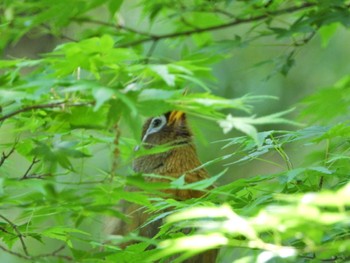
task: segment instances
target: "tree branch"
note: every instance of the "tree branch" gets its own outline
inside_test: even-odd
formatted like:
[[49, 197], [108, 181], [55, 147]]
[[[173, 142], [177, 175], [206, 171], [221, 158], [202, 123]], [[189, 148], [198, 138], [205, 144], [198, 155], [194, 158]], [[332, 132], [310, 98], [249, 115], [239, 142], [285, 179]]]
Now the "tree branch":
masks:
[[186, 31], [171, 33], [166, 34], [162, 35], [149, 35], [145, 38], [130, 42], [119, 45], [117, 47], [129, 47], [138, 45], [146, 42], [172, 38], [191, 35], [210, 31], [214, 31], [226, 28], [243, 24], [262, 20], [268, 18], [272, 16], [277, 16], [298, 11], [312, 7], [317, 5], [314, 3], [306, 3], [300, 6], [295, 6], [279, 10], [273, 12], [269, 12], [265, 14], [249, 18], [243, 19], [235, 19], [227, 23], [217, 25], [204, 28], [198, 28]]
[[58, 255], [57, 253], [61, 251], [66, 247], [64, 246], [62, 246], [50, 253], [35, 255], [37, 256], [24, 255], [20, 253], [12, 251], [5, 247], [0, 244], [0, 249], [8, 253], [18, 257], [21, 258], [28, 260], [33, 260], [46, 257], [54, 257], [64, 259], [68, 261], [73, 261], [73, 258], [69, 256], [65, 255]]
[[38, 258], [53, 257], [65, 259], [69, 261], [73, 261], [73, 258], [69, 256], [65, 255], [60, 255], [56, 254], [58, 253], [64, 249], [65, 247], [65, 245], [62, 245], [62, 246], [51, 252], [52, 253], [40, 254], [31, 258], [35, 259]]
[[77, 18], [73, 20], [77, 22], [82, 22], [96, 24], [114, 28], [121, 30], [128, 31], [137, 34], [149, 37], [153, 37], [156, 36], [149, 33], [140, 31], [137, 30], [123, 25], [111, 23], [99, 20], [96, 20], [88, 18]]
[[1, 249], [6, 252], [8, 253], [24, 259], [31, 259], [31, 257], [29, 256], [23, 255], [21, 254], [10, 250], [0, 244], [0, 249]]
[[40, 161], [41, 160], [36, 159], [36, 157], [34, 157], [31, 163], [26, 171], [22, 177], [21, 180], [27, 179], [29, 178], [28, 174], [29, 176], [29, 173], [34, 165]]
[[15, 141], [14, 145], [13, 146], [10, 151], [6, 154], [4, 153], [6, 152], [2, 152], [2, 155], [0, 161], [0, 168], [8, 157], [9, 158], [13, 153], [14, 153], [15, 149], [16, 146], [18, 141]]
[[87, 106], [92, 105], [95, 103], [93, 101], [87, 102], [70, 103], [66, 101], [62, 101], [60, 102], [50, 103], [46, 104], [34, 105], [26, 107], [23, 108], [4, 115], [1, 117], [0, 118], [0, 122], [2, 122], [7, 119], [19, 114], [25, 112], [38, 109], [52, 108], [63, 107], [72, 107]]
[[[5, 247], [0, 244], [0, 249], [8, 253], [24, 259], [30, 260], [34, 260], [39, 258], [50, 257], [55, 257], [65, 259], [69, 261], [73, 261], [72, 257], [65, 255], [59, 255], [57, 254], [65, 248], [65, 245], [62, 246], [50, 253], [35, 255], [37, 256], [31, 256], [29, 253], [26, 245], [23, 238], [24, 237], [22, 233], [18, 230], [17, 225], [15, 224], [10, 220], [6, 217], [0, 214], [0, 218], [1, 218], [10, 225], [15, 232], [21, 243], [24, 253], [24, 254], [12, 251], [9, 249]], [[2, 231], [6, 232], [8, 231], [4, 230]]]
[[51, 173], [37, 174], [33, 173], [35, 174], [26, 175], [28, 176], [20, 178], [20, 180], [35, 179], [44, 179], [48, 177], [53, 176]]
[[15, 224], [4, 216], [0, 214], [0, 218], [1, 218], [9, 224], [13, 229], [16, 233], [18, 238], [19, 238], [24, 252], [26, 256], [29, 256], [29, 254], [25, 243], [23, 237], [24, 237], [20, 231], [18, 229], [16, 224]]

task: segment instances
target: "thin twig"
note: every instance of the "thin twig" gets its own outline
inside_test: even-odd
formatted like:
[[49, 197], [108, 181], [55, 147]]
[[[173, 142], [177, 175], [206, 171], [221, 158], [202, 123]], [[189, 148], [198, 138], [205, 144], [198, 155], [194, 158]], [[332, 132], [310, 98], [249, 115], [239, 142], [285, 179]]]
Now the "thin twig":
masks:
[[53, 251], [53, 252], [45, 254], [40, 254], [36, 256], [33, 256], [33, 258], [38, 258], [51, 257], [55, 257], [65, 259], [69, 261], [72, 261], [73, 259], [72, 257], [65, 255], [60, 255], [56, 254], [58, 253], [64, 249], [65, 247], [65, 245], [62, 245], [62, 246]]
[[313, 31], [306, 37], [300, 41], [296, 41], [293, 45], [296, 47], [301, 46], [303, 46], [312, 40], [315, 35], [316, 35], [318, 28], [317, 28]]
[[99, 20], [96, 20], [88, 18], [78, 18], [80, 19], [76, 19], [73, 21], [80, 22], [91, 23], [105, 26], [114, 28], [131, 32], [137, 34], [149, 37], [153, 37], [154, 35], [151, 34], [146, 32], [139, 31], [137, 30], [123, 25], [111, 23]]
[[0, 249], [1, 249], [6, 252], [8, 253], [24, 259], [28, 259], [28, 260], [32, 258], [29, 256], [23, 255], [21, 254], [10, 250], [0, 244]]
[[285, 162], [287, 167], [288, 172], [289, 171], [293, 169], [293, 166], [291, 162], [289, 157], [282, 147], [281, 143], [278, 143], [275, 139], [271, 133], [271, 136], [270, 136], [274, 144], [274, 149], [278, 152], [281, 157]]
[[230, 22], [204, 28], [199, 28], [191, 30], [166, 34], [162, 35], [149, 35], [145, 38], [130, 42], [118, 45], [118, 47], [129, 47], [141, 44], [147, 42], [157, 40], [173, 38], [195, 34], [223, 29], [230, 27], [239, 25], [252, 22], [259, 21], [268, 18], [272, 16], [276, 16], [294, 12], [302, 10], [308, 8], [316, 6], [316, 3], [306, 3], [300, 6], [295, 6], [279, 10], [272, 12], [268, 12], [265, 14], [249, 18], [243, 19], [235, 19]]
[[20, 180], [33, 179], [43, 179], [47, 177], [52, 176], [52, 174], [50, 173], [46, 173], [42, 174], [32, 174], [28, 175], [25, 177], [20, 178]]
[[36, 159], [36, 157], [34, 157], [31, 163], [26, 171], [22, 177], [21, 180], [28, 179], [29, 177], [28, 175], [34, 165], [40, 161], [41, 160]]
[[19, 238], [24, 252], [26, 256], [29, 256], [29, 254], [25, 243], [23, 237], [24, 237], [20, 231], [18, 229], [16, 224], [15, 224], [7, 218], [4, 216], [0, 214], [0, 218], [1, 218], [7, 222], [9, 224], [10, 224], [13, 229], [16, 233], [18, 238]]
[[41, 258], [50, 257], [54, 257], [64, 259], [68, 261], [73, 261], [73, 258], [69, 256], [65, 255], [58, 255], [57, 253], [61, 251], [66, 247], [64, 246], [62, 246], [50, 253], [35, 255], [37, 256], [24, 255], [20, 253], [12, 251], [8, 249], [0, 244], [0, 249], [8, 253], [18, 257], [21, 258], [28, 260], [35, 260]]
[[38, 109], [52, 108], [63, 107], [75, 107], [92, 105], [95, 103], [92, 101], [86, 102], [70, 103], [66, 101], [62, 101], [60, 102], [50, 103], [46, 104], [34, 105], [26, 107], [23, 108], [4, 115], [1, 117], [0, 118], [0, 122], [2, 122], [7, 119], [19, 114], [25, 112]]
[[153, 41], [148, 52], [147, 53], [146, 57], [144, 61], [145, 64], [148, 64], [149, 60], [156, 48], [158, 41], [156, 40], [154, 41]]
[[6, 230], [5, 228], [1, 227], [0, 226], [0, 230], [5, 233], [8, 234], [15, 236], [18, 236]]
[[[329, 153], [330, 141], [328, 138], [326, 141], [325, 159], [324, 161], [325, 165], [326, 165], [329, 158]], [[319, 186], [319, 190], [321, 191], [323, 186], [324, 181], [324, 177], [323, 174], [320, 178], [318, 188]]]
[[9, 158], [13, 153], [14, 153], [15, 149], [16, 146], [18, 141], [15, 141], [15, 142], [11, 149], [7, 154], [4, 152], [2, 152], [2, 155], [0, 161], [0, 168], [8, 157]]

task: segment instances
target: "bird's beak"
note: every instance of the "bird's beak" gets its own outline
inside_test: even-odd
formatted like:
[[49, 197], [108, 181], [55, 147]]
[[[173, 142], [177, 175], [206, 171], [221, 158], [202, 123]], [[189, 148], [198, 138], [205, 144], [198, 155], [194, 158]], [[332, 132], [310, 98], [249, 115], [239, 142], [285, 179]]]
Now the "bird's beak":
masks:
[[168, 126], [174, 123], [177, 123], [182, 117], [185, 113], [181, 111], [172, 111], [169, 116], [168, 122], [167, 124]]

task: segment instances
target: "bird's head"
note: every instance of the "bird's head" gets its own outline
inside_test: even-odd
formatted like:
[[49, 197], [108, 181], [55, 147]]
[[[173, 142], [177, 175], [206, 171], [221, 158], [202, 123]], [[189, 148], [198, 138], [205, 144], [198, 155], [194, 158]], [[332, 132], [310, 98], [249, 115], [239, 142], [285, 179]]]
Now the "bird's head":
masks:
[[155, 145], [169, 144], [173, 145], [189, 143], [191, 139], [191, 133], [187, 125], [185, 112], [179, 111], [172, 111], [165, 114], [155, 117], [148, 119], [145, 123], [143, 127], [142, 136], [142, 143], [146, 148], [150, 148]]

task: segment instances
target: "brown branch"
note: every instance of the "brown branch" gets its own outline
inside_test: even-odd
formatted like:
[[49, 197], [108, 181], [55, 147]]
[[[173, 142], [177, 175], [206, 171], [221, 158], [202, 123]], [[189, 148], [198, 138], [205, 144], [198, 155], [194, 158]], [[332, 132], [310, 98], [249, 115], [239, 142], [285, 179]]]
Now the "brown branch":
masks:
[[66, 101], [62, 101], [60, 102], [59, 102], [44, 104], [28, 106], [23, 108], [4, 115], [1, 117], [0, 118], [0, 122], [2, 122], [7, 119], [19, 114], [25, 112], [38, 109], [54, 108], [61, 107], [75, 107], [93, 105], [94, 103], [93, 101], [87, 102], [70, 103]]
[[139, 31], [137, 30], [123, 25], [111, 23], [99, 20], [96, 20], [88, 18], [77, 18], [73, 20], [77, 22], [82, 22], [96, 24], [114, 28], [131, 32], [137, 34], [149, 37], [153, 37], [155, 36], [151, 34], [146, 32]]
[[5, 228], [1, 227], [0, 226], [0, 230], [5, 233], [11, 235], [16, 236], [18, 236], [6, 230]]
[[311, 41], [316, 34], [319, 27], [318, 27], [313, 31], [306, 37], [300, 41], [296, 41], [293, 45], [296, 47], [300, 46], [304, 46], [306, 44]]
[[[24, 238], [23, 234], [18, 230], [17, 225], [4, 216], [0, 214], [0, 218], [1, 218], [9, 224], [16, 233], [16, 235], [20, 240], [24, 253], [24, 254], [12, 251], [5, 247], [0, 244], [0, 249], [8, 253], [24, 259], [30, 260], [34, 260], [39, 258], [50, 257], [55, 257], [65, 259], [72, 262], [73, 258], [72, 257], [65, 255], [59, 255], [57, 254], [65, 248], [65, 245], [62, 246], [50, 253], [35, 255], [37, 256], [31, 256], [28, 252], [28, 250], [23, 238]], [[8, 233], [8, 231], [4, 230], [3, 231]]]
[[69, 261], [73, 261], [73, 258], [69, 256], [65, 255], [60, 255], [56, 254], [58, 253], [64, 249], [65, 247], [65, 245], [62, 245], [62, 246], [58, 248], [50, 253], [44, 254], [40, 254], [36, 256], [31, 257], [34, 259], [48, 257], [53, 257], [65, 259]]
[[0, 244], [0, 249], [1, 249], [6, 252], [10, 254], [14, 255], [21, 258], [30, 260], [32, 258], [29, 256], [23, 255], [21, 254], [10, 250]]
[[143, 62], [143, 63], [148, 64], [150, 59], [150, 58], [155, 50], [158, 42], [156, 39], [155, 41], [153, 41], [150, 47], [148, 53], [147, 51], [146, 57]]
[[24, 252], [26, 256], [29, 256], [29, 254], [25, 243], [23, 237], [24, 237], [20, 231], [18, 229], [16, 224], [15, 224], [4, 216], [0, 214], [0, 218], [1, 218], [9, 224], [13, 229], [16, 233], [18, 238], [19, 238]]
[[267, 12], [266, 14], [253, 17], [244, 19], [235, 19], [227, 23], [217, 25], [204, 28], [199, 28], [191, 30], [166, 34], [162, 35], [149, 35], [145, 38], [119, 45], [117, 47], [129, 47], [141, 44], [146, 42], [159, 40], [173, 38], [195, 34], [223, 29], [230, 27], [248, 23], [262, 20], [268, 18], [272, 16], [277, 16], [282, 15], [288, 13], [296, 12], [301, 10], [316, 6], [316, 3], [306, 3], [300, 6], [295, 6], [279, 10], [272, 12]]
[[15, 149], [16, 146], [18, 141], [15, 141], [15, 142], [13, 146], [10, 151], [6, 154], [5, 152], [2, 152], [2, 155], [0, 161], [0, 168], [8, 157], [9, 158], [13, 153], [14, 153]]
[[20, 180], [35, 179], [45, 179], [45, 178], [53, 175], [50, 173], [46, 173], [42, 174], [32, 174], [28, 175], [25, 177], [20, 178]]
[[65, 255], [58, 255], [57, 253], [61, 251], [66, 247], [64, 246], [62, 246], [50, 253], [45, 254], [41, 254], [34, 256], [26, 255], [16, 252], [10, 250], [0, 244], [0, 249], [8, 253], [18, 257], [21, 258], [28, 260], [33, 260], [46, 257], [54, 257], [64, 259], [68, 261], [73, 261], [73, 258], [69, 256]]
[[36, 159], [36, 157], [34, 157], [31, 163], [28, 168], [24, 174], [21, 179], [22, 180], [30, 178], [28, 175], [29, 175], [29, 173], [35, 164], [39, 162], [41, 160]]

